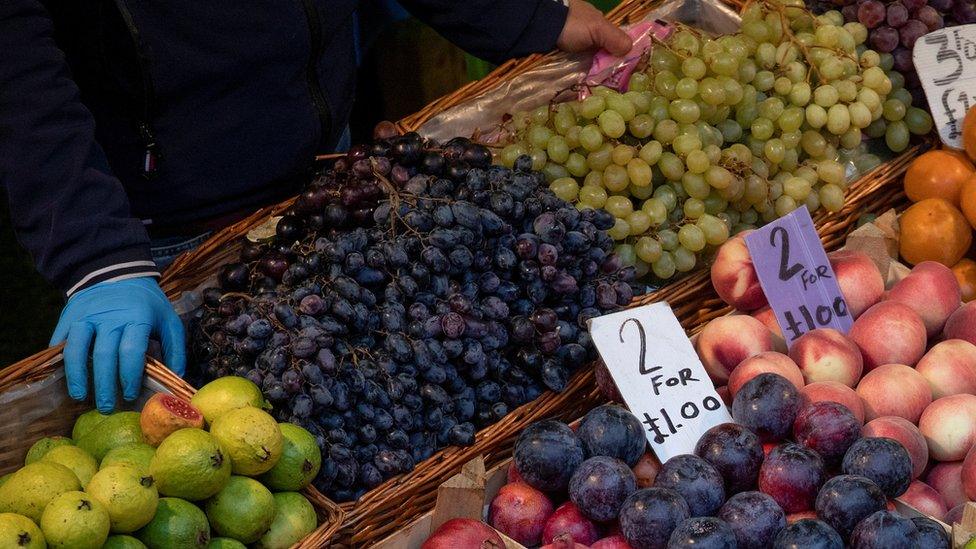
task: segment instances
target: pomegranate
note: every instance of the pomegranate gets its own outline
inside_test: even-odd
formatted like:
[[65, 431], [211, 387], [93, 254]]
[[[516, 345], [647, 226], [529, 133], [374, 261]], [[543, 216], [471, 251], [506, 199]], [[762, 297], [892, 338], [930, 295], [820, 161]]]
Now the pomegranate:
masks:
[[477, 520], [462, 518], [456, 518], [448, 521], [441, 525], [422, 545], [420, 549], [454, 549], [458, 548], [473, 549], [504, 549], [504, 542], [497, 532], [487, 525]]
[[174, 396], [156, 392], [146, 403], [140, 415], [140, 426], [145, 440], [150, 445], [157, 446], [170, 434], [180, 429], [187, 428], [204, 428], [204, 419], [202, 414], [188, 402]]
[[571, 535], [575, 541], [588, 545], [594, 542], [598, 537], [598, 532], [595, 524], [583, 515], [578, 508], [571, 500], [558, 507], [546, 521], [542, 537], [542, 543], [551, 543], [558, 537], [565, 534]]
[[546, 521], [553, 512], [553, 504], [546, 495], [527, 484], [521, 483], [503, 485], [492, 501], [489, 510], [489, 523], [496, 529], [523, 545], [529, 546], [538, 545], [541, 539]]

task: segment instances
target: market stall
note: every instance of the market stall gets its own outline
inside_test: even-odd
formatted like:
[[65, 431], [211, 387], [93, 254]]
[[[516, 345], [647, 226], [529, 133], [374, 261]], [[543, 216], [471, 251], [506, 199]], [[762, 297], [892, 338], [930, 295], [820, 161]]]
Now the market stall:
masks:
[[[58, 348], [29, 359], [0, 374], [3, 440], [16, 440], [0, 456], [0, 514], [0, 540], [14, 530], [25, 548], [48, 535], [51, 545], [105, 547], [482, 547], [880, 547], [964, 547], [976, 523], [976, 419], [976, 270], [971, 236], [976, 223], [976, 114], [966, 118], [968, 65], [958, 56], [962, 78], [941, 78], [947, 45], [975, 15], [966, 3], [867, 1], [841, 6], [766, 0], [737, 5], [695, 0], [631, 1], [609, 14], [636, 39], [629, 56], [547, 54], [511, 62], [396, 124], [378, 124], [372, 141], [320, 159], [319, 171], [298, 196], [253, 213], [176, 259], [159, 284], [188, 326], [189, 367], [185, 381], [150, 359], [144, 396], [133, 409], [104, 417], [67, 397]], [[87, 525], [62, 541], [47, 531], [61, 518]], [[42, 495], [26, 488], [38, 477], [50, 483]], [[933, 93], [941, 93], [943, 106], [931, 113]]]

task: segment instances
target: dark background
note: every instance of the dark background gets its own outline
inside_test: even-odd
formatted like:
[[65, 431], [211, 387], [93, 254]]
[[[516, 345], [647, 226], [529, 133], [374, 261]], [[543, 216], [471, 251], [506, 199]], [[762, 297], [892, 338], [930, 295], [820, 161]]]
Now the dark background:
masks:
[[[394, 22], [388, 21], [389, 13], [378, 15], [376, 9], [388, 11], [390, 0], [375, 0], [364, 2], [362, 17], [363, 39], [366, 45], [360, 69], [357, 97], [350, 123], [354, 143], [369, 140], [374, 125], [381, 120], [397, 120], [418, 110], [431, 101], [453, 91], [471, 79], [481, 78], [491, 68], [486, 63], [466, 55], [429, 28], [413, 19], [404, 19]], [[11, 227], [6, 192], [0, 193], [0, 368], [24, 358], [46, 347], [63, 304], [60, 294], [35, 271], [29, 254], [18, 245]], [[619, 0], [590, 0], [605, 11], [617, 4]]]

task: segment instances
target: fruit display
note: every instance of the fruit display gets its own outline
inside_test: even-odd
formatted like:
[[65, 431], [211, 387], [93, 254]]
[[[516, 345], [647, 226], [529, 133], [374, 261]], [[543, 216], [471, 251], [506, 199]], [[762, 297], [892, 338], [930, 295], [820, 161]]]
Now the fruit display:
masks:
[[610, 231], [625, 262], [636, 267], [638, 276], [650, 272], [660, 281], [694, 269], [703, 257], [733, 235], [783, 216], [799, 206], [836, 211], [844, 207], [849, 168], [864, 174], [880, 162], [874, 155], [858, 154], [866, 137], [883, 138], [888, 148], [899, 153], [908, 147], [910, 135], [929, 133], [933, 122], [928, 112], [911, 106], [912, 95], [902, 87], [905, 79], [894, 69], [893, 55], [870, 48], [867, 28], [859, 22], [846, 23], [838, 10], [814, 17], [797, 0], [752, 2], [742, 13], [741, 32], [712, 39], [680, 25], [670, 37], [652, 47], [646, 70], [634, 72], [624, 93], [597, 86], [586, 99], [543, 106], [531, 112], [516, 113], [506, 124], [511, 140], [497, 155], [502, 165], [511, 166], [520, 155], [530, 154], [534, 168], [544, 171], [556, 195], [581, 207], [606, 209], [616, 220]]
[[[476, 430], [491, 424], [548, 390], [562, 391], [572, 373], [594, 357], [586, 320], [628, 304], [634, 296], [634, 269], [622, 266], [606, 230], [612, 227], [613, 217], [603, 210], [577, 209], [549, 190], [527, 156], [517, 159], [513, 169], [490, 165], [490, 151], [463, 138], [440, 145], [410, 134], [355, 148], [302, 194], [261, 243], [245, 242], [239, 261], [221, 268], [219, 288], [207, 289], [195, 322], [193, 345], [203, 378], [210, 380], [235, 373], [257, 383], [277, 419], [300, 425], [315, 435], [325, 459], [315, 485], [335, 501], [350, 501], [394, 476], [406, 472], [444, 446], [473, 444]], [[234, 458], [234, 473], [259, 474], [252, 464]], [[218, 419], [210, 425], [214, 434], [223, 430]]]
[[85, 549], [112, 548], [197, 548], [220, 547], [289, 548], [316, 529], [318, 518], [312, 505], [299, 491], [309, 485], [321, 466], [321, 454], [313, 436], [299, 426], [278, 422], [246, 397], [259, 389], [246, 379], [226, 377], [201, 390], [194, 400], [207, 410], [221, 410], [205, 423], [205, 416], [192, 404], [172, 395], [158, 393], [149, 398], [142, 412], [117, 412], [106, 416], [93, 409], [76, 420], [71, 437], [45, 437], [33, 443], [24, 467], [4, 477], [0, 485], [0, 547]]
[[963, 141], [965, 150], [946, 149], [929, 151], [916, 158], [909, 166], [904, 178], [905, 194], [912, 203], [899, 217], [899, 252], [902, 260], [912, 265], [925, 261], [934, 261], [951, 268], [960, 288], [962, 300], [967, 303], [976, 298], [976, 256], [972, 251], [973, 231], [976, 226], [976, 168], [973, 163], [976, 158], [976, 109], [969, 109], [964, 119]]

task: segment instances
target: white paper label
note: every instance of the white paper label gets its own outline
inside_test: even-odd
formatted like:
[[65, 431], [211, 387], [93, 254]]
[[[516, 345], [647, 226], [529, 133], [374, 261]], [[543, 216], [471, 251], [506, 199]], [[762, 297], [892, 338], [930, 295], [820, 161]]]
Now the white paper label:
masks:
[[732, 421], [730, 414], [714, 388], [693, 346], [667, 303], [659, 302], [595, 318], [589, 321], [590, 333], [598, 351], [608, 368], [629, 410], [643, 422], [648, 441], [658, 458], [663, 462], [676, 455], [692, 453], [700, 436], [711, 427]]
[[951, 147], [962, 148], [962, 125], [964, 117], [969, 108], [976, 103], [976, 32], [976, 23], [940, 29], [923, 36], [916, 41], [913, 51], [913, 61], [920, 79], [937, 129], [943, 143]]

